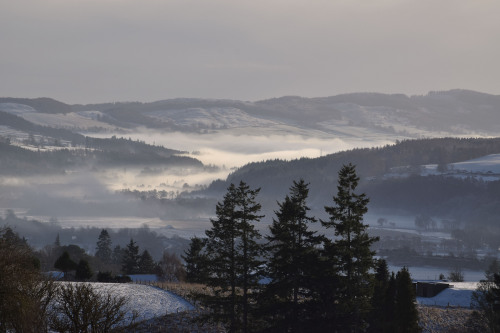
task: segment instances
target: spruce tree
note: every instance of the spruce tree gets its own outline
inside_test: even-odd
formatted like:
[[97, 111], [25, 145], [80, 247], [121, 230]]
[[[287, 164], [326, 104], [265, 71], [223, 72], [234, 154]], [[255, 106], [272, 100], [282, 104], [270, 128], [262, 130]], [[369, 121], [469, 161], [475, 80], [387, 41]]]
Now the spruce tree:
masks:
[[397, 332], [420, 332], [420, 329], [418, 325], [418, 311], [416, 305], [416, 301], [415, 288], [411, 279], [410, 273], [406, 267], [404, 267], [396, 274], [396, 287], [395, 310], [395, 324]]
[[275, 212], [276, 216], [270, 228], [270, 235], [266, 237], [268, 244], [266, 248], [266, 275], [270, 280], [263, 293], [263, 299], [264, 306], [262, 310], [267, 316], [273, 330], [286, 332], [303, 331], [309, 315], [305, 312], [312, 300], [314, 279], [313, 273], [319, 264], [319, 253], [318, 248], [323, 238], [316, 235], [316, 232], [309, 230], [309, 224], [316, 222], [315, 218], [308, 215], [309, 208], [306, 202], [309, 190], [308, 185], [302, 179], [298, 182], [294, 181], [289, 194], [285, 198], [283, 202], [279, 203], [279, 210]]
[[112, 259], [112, 251], [111, 247], [112, 243], [111, 238], [107, 230], [103, 229], [99, 235], [97, 243], [95, 256], [100, 259], [103, 263], [110, 263]]
[[363, 217], [367, 210], [368, 199], [364, 193], [360, 194], [355, 193], [359, 180], [356, 174], [354, 165], [349, 163], [341, 168], [338, 175], [337, 195], [333, 197], [334, 206], [324, 208], [330, 216], [329, 221], [321, 221], [324, 227], [334, 229], [336, 238], [334, 242], [332, 255], [336, 257], [334, 261], [338, 263], [337, 267], [339, 283], [337, 293], [339, 306], [337, 310], [339, 329], [357, 332], [363, 330], [366, 325], [367, 316], [370, 309], [372, 275], [369, 271], [375, 267], [374, 252], [369, 248], [378, 238], [369, 236], [366, 230], [369, 225], [363, 224]]
[[252, 190], [245, 182], [240, 182], [237, 193], [238, 193], [237, 202], [239, 209], [237, 213], [239, 229], [241, 233], [240, 240], [237, 244], [237, 251], [239, 252], [240, 272], [240, 283], [243, 295], [242, 304], [242, 320], [243, 332], [249, 331], [249, 319], [251, 298], [253, 299], [255, 295], [250, 295], [250, 290], [258, 288], [259, 274], [259, 268], [263, 262], [260, 258], [263, 253], [262, 245], [257, 242], [261, 237], [259, 231], [255, 228], [254, 223], [259, 221], [263, 216], [258, 214], [261, 208], [260, 204], [256, 202], [256, 197], [261, 189]]
[[193, 283], [206, 283], [207, 281], [206, 255], [204, 252], [204, 248], [207, 240], [197, 237], [192, 237], [189, 248], [182, 257], [185, 262], [186, 277], [186, 281]]
[[377, 261], [374, 279], [374, 289], [371, 304], [372, 306], [370, 316], [370, 321], [369, 332], [392, 332], [390, 323], [393, 319], [393, 315], [395, 298], [395, 294], [391, 295], [389, 290], [390, 286], [390, 276], [386, 260], [381, 259]]
[[138, 260], [138, 273], [143, 274], [152, 274], [154, 273], [156, 268], [156, 264], [149, 252], [145, 249], [142, 254], [140, 256]]
[[222, 201], [216, 205], [216, 219], [211, 219], [212, 229], [205, 231], [208, 238], [206, 246], [208, 279], [207, 284], [214, 289], [214, 296], [205, 298], [205, 302], [214, 310], [213, 319], [227, 323], [231, 332], [240, 331], [248, 332], [248, 317], [250, 310], [250, 290], [257, 287], [258, 279], [258, 269], [261, 263], [257, 258], [261, 255], [261, 249], [257, 242], [261, 235], [252, 224], [260, 220], [260, 205], [254, 200], [260, 189], [252, 190], [242, 181], [238, 187], [231, 183]]
[[122, 260], [122, 270], [124, 274], [137, 274], [139, 270], [139, 246], [134, 242], [132, 238], [131, 238], [130, 242], [124, 250]]

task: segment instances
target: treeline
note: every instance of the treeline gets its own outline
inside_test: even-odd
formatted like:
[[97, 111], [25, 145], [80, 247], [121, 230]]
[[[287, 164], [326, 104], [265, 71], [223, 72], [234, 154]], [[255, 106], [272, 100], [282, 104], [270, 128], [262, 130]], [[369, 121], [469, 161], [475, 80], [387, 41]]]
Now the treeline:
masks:
[[417, 171], [421, 165], [433, 164], [444, 165], [476, 158], [500, 152], [500, 138], [488, 139], [471, 138], [467, 139], [451, 138], [405, 140], [392, 145], [376, 148], [355, 149], [341, 152], [314, 159], [305, 158], [289, 161], [277, 160], [249, 163], [228, 176], [227, 180], [223, 182], [215, 182], [207, 190], [222, 192], [231, 182], [240, 179], [255, 187], [263, 187], [263, 196], [273, 190], [273, 195], [286, 192], [286, 186], [294, 179], [307, 178], [311, 184], [311, 189], [319, 196], [324, 196], [330, 184], [334, 185], [336, 179], [332, 176], [332, 172], [341, 168], [344, 163], [351, 162], [357, 166], [357, 172], [363, 180], [369, 177], [379, 177], [389, 172], [391, 168], [405, 166], [414, 167]]
[[[36, 220], [17, 217], [12, 210], [8, 210], [4, 218], [0, 217], [0, 228], [10, 228], [15, 232], [20, 235], [33, 247], [38, 251], [50, 253], [52, 252], [56, 237], [60, 246], [75, 246], [82, 249], [75, 252], [79, 251], [91, 255], [96, 251], [96, 241], [101, 233], [101, 229], [96, 227], [88, 228], [62, 228], [56, 219], [52, 219], [47, 222], [41, 222]], [[189, 245], [189, 240], [179, 237], [167, 237], [158, 233], [152, 229], [146, 226], [139, 228], [130, 228], [110, 229], [109, 234], [113, 241], [113, 247], [124, 248], [132, 238], [146, 250], [151, 254], [154, 260], [158, 261], [162, 256], [165, 249], [170, 249], [170, 251], [178, 256], [182, 255]], [[42, 265], [45, 270], [49, 270], [53, 268], [54, 260], [50, 260], [42, 261]], [[78, 255], [75, 260], [80, 259]]]
[[65, 170], [87, 168], [95, 166], [126, 166], [159, 165], [171, 167], [203, 167], [202, 163], [197, 159], [186, 156], [177, 156], [178, 151], [150, 145], [125, 139], [95, 139], [86, 137], [85, 142], [88, 148], [60, 149], [48, 151], [33, 151], [12, 145], [8, 142], [0, 142], [0, 153], [3, 157], [0, 161], [0, 173], [8, 175], [20, 175], [54, 173], [63, 173]]
[[[377, 148], [357, 149], [341, 152], [315, 159], [304, 158], [290, 161], [274, 160], [247, 164], [228, 176], [226, 180], [215, 181], [202, 193], [210, 195], [220, 195], [230, 183], [240, 179], [255, 188], [263, 188], [260, 194], [263, 199], [263, 209], [267, 214], [274, 209], [274, 198], [285, 196], [288, 185], [295, 179], [309, 179], [311, 192], [310, 203], [312, 207], [319, 208], [325, 205], [331, 189], [336, 187], [336, 178], [331, 175], [340, 169], [345, 162], [350, 161], [357, 166], [357, 171], [360, 176], [360, 189], [374, 199], [370, 204], [371, 210], [400, 211], [414, 215], [424, 214], [449, 219], [456, 219], [459, 223], [473, 227], [478, 225], [494, 229], [499, 214], [498, 207], [495, 203], [500, 193], [500, 182], [484, 182], [471, 178], [460, 179], [446, 176], [420, 176], [421, 165], [436, 164], [444, 169], [448, 164], [476, 158], [500, 152], [500, 138], [488, 139], [471, 139], [444, 138], [435, 139], [407, 140], [383, 147]], [[405, 167], [409, 176], [397, 179], [383, 176], [399, 167]]]
[[[34, 256], [39, 259], [41, 270], [46, 271], [58, 270], [64, 273], [63, 280], [78, 281], [121, 282], [130, 282], [128, 275], [144, 274], [157, 275], [159, 280], [174, 282], [184, 281], [185, 271], [179, 256], [175, 253], [164, 249], [160, 258], [156, 261], [147, 249], [142, 250], [132, 237], [126, 246], [114, 245], [110, 234], [106, 229], [102, 229], [95, 244], [95, 255], [90, 254], [76, 245], [61, 245], [59, 235], [54, 243], [46, 246], [41, 251], [34, 251]], [[10, 229], [6, 230], [11, 233]]]
[[309, 191], [308, 184], [302, 180], [294, 181], [289, 193], [279, 205], [267, 236], [263, 238], [256, 226], [262, 217], [261, 206], [256, 199], [260, 189], [253, 190], [244, 182], [230, 185], [223, 200], [216, 205], [216, 217], [211, 220], [212, 228], [206, 231], [206, 238], [193, 238], [185, 258], [188, 281], [206, 284], [209, 288], [208, 292], [198, 295], [199, 300], [210, 309], [206, 319], [225, 323], [230, 332], [359, 332], [366, 331], [375, 332], [392, 331], [418, 332], [418, 315], [415, 305], [415, 293], [409, 273], [405, 268], [391, 276], [384, 260], [375, 260], [371, 247], [378, 239], [368, 235], [363, 219], [369, 201], [365, 194], [358, 194], [356, 190], [359, 180], [353, 164], [342, 166], [339, 172], [337, 193], [333, 198], [333, 205], [324, 207], [329, 219], [320, 221], [323, 230], [332, 229], [335, 235], [334, 239], [327, 238], [323, 231], [311, 231], [311, 226], [319, 221], [311, 214], [307, 201]]

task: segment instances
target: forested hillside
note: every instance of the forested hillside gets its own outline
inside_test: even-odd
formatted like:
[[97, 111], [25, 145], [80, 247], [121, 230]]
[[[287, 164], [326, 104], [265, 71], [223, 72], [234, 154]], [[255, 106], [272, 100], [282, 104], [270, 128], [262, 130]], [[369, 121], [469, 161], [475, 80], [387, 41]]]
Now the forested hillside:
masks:
[[[497, 203], [500, 197], [500, 181], [485, 182], [482, 178], [470, 174], [456, 176], [447, 169], [450, 164], [500, 152], [500, 139], [467, 139], [445, 138], [436, 139], [407, 140], [380, 148], [350, 150], [314, 159], [300, 159], [291, 161], [275, 160], [249, 164], [232, 173], [225, 181], [216, 181], [207, 189], [207, 193], [215, 194], [227, 188], [228, 184], [242, 180], [254, 187], [260, 187], [265, 207], [272, 207], [275, 198], [283, 196], [291, 181], [303, 178], [310, 183], [312, 207], [319, 210], [331, 198], [331, 194], [337, 186], [335, 175], [344, 163], [354, 163], [361, 177], [360, 188], [370, 197], [370, 211], [403, 212], [412, 215], [436, 216], [457, 220], [461, 223], [494, 227], [498, 225], [499, 210]], [[432, 175], [422, 174], [422, 165], [436, 164], [443, 172]]]

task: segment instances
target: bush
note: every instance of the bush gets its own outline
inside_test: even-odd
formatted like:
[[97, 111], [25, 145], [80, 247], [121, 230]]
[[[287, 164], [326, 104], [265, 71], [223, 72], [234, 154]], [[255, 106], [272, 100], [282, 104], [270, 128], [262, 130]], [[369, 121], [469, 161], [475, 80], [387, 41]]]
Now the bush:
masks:
[[50, 327], [53, 331], [58, 332], [119, 332], [124, 331], [131, 326], [135, 318], [132, 318], [127, 325], [125, 305], [126, 307], [127, 299], [123, 297], [114, 296], [109, 292], [104, 293], [95, 291], [90, 284], [82, 283], [68, 283], [60, 286], [56, 298], [55, 311], [51, 318]]

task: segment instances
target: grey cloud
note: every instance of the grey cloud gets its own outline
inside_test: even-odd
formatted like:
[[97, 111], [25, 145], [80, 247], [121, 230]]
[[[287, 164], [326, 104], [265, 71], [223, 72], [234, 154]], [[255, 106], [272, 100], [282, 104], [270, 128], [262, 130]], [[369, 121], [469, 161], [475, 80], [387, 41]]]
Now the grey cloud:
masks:
[[432, 90], [463, 88], [499, 94], [496, 78], [500, 75], [499, 59], [500, 47], [496, 40], [500, 32], [495, 15], [500, 10], [500, 3], [493, 1], [372, 1], [307, 1], [303, 0], [238, 2], [226, 0], [206, 1], [133, 1], [129, 0], [85, 1], [45, 1], [24, 0], [0, 4], [0, 43], [4, 44], [0, 65], [3, 78], [0, 87], [3, 95], [28, 97], [49, 96], [70, 103], [85, 103], [122, 100], [148, 101], [176, 97], [203, 97], [254, 100], [285, 95], [322, 96], [355, 91], [419, 94]]

